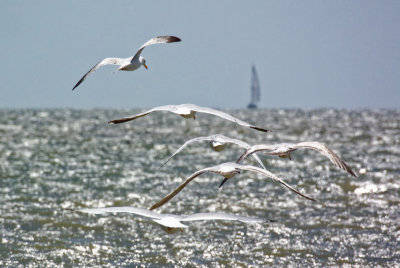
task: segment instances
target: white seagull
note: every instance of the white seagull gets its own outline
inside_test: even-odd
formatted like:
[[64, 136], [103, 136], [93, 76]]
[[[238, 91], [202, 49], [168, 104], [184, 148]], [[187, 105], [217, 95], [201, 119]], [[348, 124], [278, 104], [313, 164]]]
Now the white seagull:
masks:
[[149, 218], [153, 221], [163, 226], [165, 231], [169, 233], [174, 233], [179, 230], [183, 231], [181, 229], [190, 227], [181, 222], [207, 220], [221, 220], [236, 221], [240, 221], [244, 223], [250, 223], [275, 222], [272, 220], [267, 220], [253, 217], [241, 216], [215, 212], [216, 213], [199, 213], [188, 215], [162, 214], [147, 210], [148, 209], [143, 209], [126, 206], [122, 207], [114, 207], [92, 208], [87, 208], [78, 211], [82, 212], [94, 214], [113, 213], [130, 213]]
[[194, 173], [188, 178], [179, 186], [173, 191], [167, 195], [162, 199], [151, 207], [150, 210], [155, 209], [165, 204], [177, 194], [190, 182], [195, 178], [204, 173], [210, 172], [222, 175], [224, 179], [221, 184], [220, 187], [229, 179], [238, 174], [242, 170], [254, 171], [255, 172], [260, 173], [280, 183], [292, 191], [305, 198], [313, 201], [317, 201], [316, 200], [305, 195], [301, 193], [286, 183], [281, 179], [272, 173], [268, 171], [254, 166], [248, 165], [243, 165], [236, 163], [231, 162], [227, 162], [219, 165], [202, 169]]
[[160, 36], [153, 38], [148, 41], [139, 48], [135, 55], [127, 58], [106, 58], [101, 61], [94, 66], [79, 80], [72, 90], [79, 86], [86, 78], [89, 75], [99, 68], [105, 65], [121, 65], [116, 71], [133, 71], [137, 69], [142, 65], [147, 69], [148, 69], [145, 58], [140, 55], [144, 48], [153, 44], [166, 43], [180, 42], [181, 40], [180, 38], [173, 36]]
[[[187, 141], [178, 149], [164, 162], [160, 168], [164, 166], [168, 161], [182, 150], [188, 145], [194, 142], [209, 141], [210, 141], [210, 146], [214, 151], [219, 152], [225, 149], [225, 148], [228, 143], [232, 143], [237, 145], [243, 148], [248, 149], [252, 146], [245, 142], [240, 140], [227, 137], [221, 134], [216, 134], [214, 135], [198, 137], [191, 139]], [[252, 155], [263, 169], [266, 169], [259, 157], [255, 154]]]
[[185, 118], [191, 118], [195, 119], [196, 112], [211, 114], [233, 122], [242, 126], [249, 127], [261, 131], [266, 132], [269, 130], [259, 127], [255, 126], [241, 120], [221, 111], [206, 107], [203, 107], [192, 104], [182, 104], [178, 105], [168, 105], [156, 107], [149, 110], [145, 112], [133, 115], [129, 117], [114, 120], [107, 122], [110, 124], [117, 124], [122, 123], [136, 119], [147, 115], [153, 112], [158, 111], [168, 111], [180, 115]]
[[253, 153], [262, 151], [266, 154], [271, 155], [276, 155], [280, 157], [287, 158], [291, 159], [291, 153], [299, 149], [311, 149], [319, 152], [330, 159], [333, 164], [346, 171], [353, 176], [358, 177], [352, 170], [344, 161], [339, 158], [339, 156], [330, 149], [324, 144], [319, 142], [303, 142], [295, 144], [289, 143], [284, 143], [272, 145], [264, 144], [254, 145], [247, 149], [247, 151], [237, 160], [237, 164]]

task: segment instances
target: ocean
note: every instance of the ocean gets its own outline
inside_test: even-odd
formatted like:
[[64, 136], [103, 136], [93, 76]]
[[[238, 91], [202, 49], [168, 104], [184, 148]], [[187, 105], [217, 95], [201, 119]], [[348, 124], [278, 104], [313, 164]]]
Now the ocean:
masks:
[[[290, 109], [224, 110], [245, 121], [267, 128], [271, 132], [263, 133], [207, 114], [197, 114], [196, 119], [185, 119], [172, 113], [160, 112], [120, 125], [108, 125], [108, 121], [133, 114], [141, 110], [127, 110], [96, 109], [90, 110], [60, 109], [0, 109], [0, 267], [127, 267], [131, 266], [156, 267], [325, 267], [330, 266], [353, 267], [400, 267], [400, 110], [368, 109], [351, 110], [337, 109], [316, 109], [312, 110]], [[115, 206], [131, 206], [139, 208], [148, 208], [179, 185], [183, 180], [199, 169], [235, 160], [243, 153], [244, 149], [231, 144], [221, 152], [212, 151], [207, 142], [194, 143], [185, 148], [163, 167], [158, 167], [188, 139], [219, 133], [251, 144], [314, 141], [322, 142], [335, 152], [358, 174], [357, 179], [335, 166], [323, 154], [310, 150], [296, 150], [290, 159], [258, 154], [268, 170], [317, 201], [313, 202], [299, 196], [272, 180], [250, 171], [243, 171], [218, 188], [223, 177], [212, 173], [203, 174], [194, 180], [168, 203], [156, 211], [162, 213], [189, 214], [203, 212], [224, 212], [238, 215], [259, 217], [277, 221], [253, 224], [230, 221], [199, 221], [187, 223], [190, 227], [174, 234], [168, 234], [154, 222], [142, 217], [126, 214], [89, 215], [78, 211], [83, 208]], [[258, 165], [252, 157], [245, 159], [245, 164]]]

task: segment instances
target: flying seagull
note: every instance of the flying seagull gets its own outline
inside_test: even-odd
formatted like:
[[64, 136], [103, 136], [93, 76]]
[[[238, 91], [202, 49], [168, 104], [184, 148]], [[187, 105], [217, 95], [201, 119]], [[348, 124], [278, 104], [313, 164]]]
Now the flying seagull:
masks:
[[147, 69], [148, 69], [145, 58], [140, 55], [144, 48], [153, 44], [166, 43], [180, 42], [181, 40], [180, 38], [173, 36], [159, 36], [149, 40], [141, 46], [134, 56], [126, 58], [106, 58], [99, 62], [86, 73], [77, 83], [72, 90], [79, 86], [86, 78], [89, 75], [99, 68], [105, 65], [119, 65], [118, 71], [133, 71], [137, 69], [142, 65]]
[[156, 107], [142, 113], [133, 115], [129, 117], [114, 120], [107, 122], [110, 124], [117, 124], [122, 123], [136, 119], [147, 115], [153, 112], [158, 111], [168, 111], [180, 115], [185, 118], [191, 118], [195, 119], [196, 112], [210, 114], [214, 115], [233, 122], [243, 126], [252, 128], [260, 131], [267, 132], [268, 130], [260, 127], [254, 126], [250, 124], [232, 116], [224, 112], [216, 110], [211, 108], [198, 106], [193, 104], [182, 104], [178, 105], [168, 105]]
[[[248, 149], [252, 146], [240, 140], [227, 137], [221, 134], [215, 134], [215, 135], [199, 137], [194, 138], [187, 141], [178, 149], [164, 162], [160, 168], [164, 166], [168, 161], [182, 150], [188, 145], [194, 142], [209, 141], [210, 141], [210, 146], [214, 151], [219, 152], [225, 149], [225, 148], [228, 143], [232, 143], [237, 145], [243, 148]], [[252, 155], [263, 169], [266, 169], [259, 157], [255, 154]]]
[[147, 210], [128, 206], [122, 207], [114, 207], [92, 208], [86, 208], [79, 211], [82, 212], [94, 214], [113, 213], [130, 213], [149, 218], [153, 221], [163, 226], [165, 231], [169, 233], [174, 233], [179, 230], [183, 231], [181, 229], [190, 227], [181, 222], [207, 220], [219, 220], [236, 221], [240, 221], [244, 223], [250, 223], [275, 222], [272, 220], [267, 220], [253, 217], [241, 216], [215, 212], [216, 213], [199, 213], [188, 215], [162, 214]]
[[281, 179], [272, 173], [268, 171], [254, 166], [248, 165], [243, 165], [236, 163], [231, 162], [227, 162], [219, 165], [202, 169], [194, 173], [188, 178], [179, 186], [173, 191], [167, 195], [162, 199], [151, 207], [150, 210], [155, 209], [165, 204], [177, 194], [190, 182], [195, 178], [204, 173], [210, 172], [222, 175], [224, 179], [220, 186], [221, 187], [227, 180], [231, 178], [237, 174], [242, 170], [254, 171], [255, 172], [260, 173], [282, 184], [286, 187], [301, 196], [312, 201], [316, 201], [316, 200], [305, 195], [301, 193], [286, 183]]
[[284, 143], [273, 145], [264, 144], [254, 145], [247, 149], [247, 151], [237, 160], [237, 164], [253, 153], [262, 151], [266, 154], [271, 155], [276, 155], [280, 157], [287, 158], [291, 159], [291, 153], [299, 149], [311, 149], [319, 152], [330, 159], [333, 164], [346, 171], [353, 176], [358, 177], [352, 170], [344, 161], [339, 158], [339, 156], [330, 149], [324, 144], [319, 142], [303, 142], [295, 144], [289, 143]]

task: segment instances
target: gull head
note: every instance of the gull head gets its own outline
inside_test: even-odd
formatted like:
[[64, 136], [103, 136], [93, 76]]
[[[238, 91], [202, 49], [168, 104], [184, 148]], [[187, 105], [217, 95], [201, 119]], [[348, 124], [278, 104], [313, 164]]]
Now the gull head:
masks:
[[289, 152], [287, 153], [279, 154], [278, 156], [281, 158], [287, 158], [291, 160], [291, 153]]
[[144, 57], [140, 56], [139, 59], [140, 64], [143, 65], [147, 70], [148, 68], [146, 64], [146, 61]]
[[194, 118], [196, 118], [195, 114], [196, 116], [196, 111], [190, 110], [186, 110], [188, 111], [184, 111], [174, 112], [177, 113], [183, 117], [187, 119], [190, 118], [196, 119]]
[[214, 140], [213, 139], [210, 143], [210, 146], [214, 151], [219, 152], [225, 149], [225, 148], [227, 144], [225, 143]]
[[177, 232], [178, 231], [183, 232], [183, 229], [181, 228], [177, 228], [169, 227], [161, 226], [164, 231], [169, 234], [173, 234]]

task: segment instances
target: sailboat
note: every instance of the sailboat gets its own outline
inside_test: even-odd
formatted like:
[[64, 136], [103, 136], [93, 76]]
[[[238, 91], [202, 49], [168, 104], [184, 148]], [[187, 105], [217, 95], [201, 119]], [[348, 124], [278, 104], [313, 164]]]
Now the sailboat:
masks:
[[252, 64], [251, 73], [251, 100], [247, 107], [249, 109], [256, 109], [257, 107], [257, 102], [259, 102], [260, 98], [260, 85], [258, 77], [255, 66], [253, 65]]

